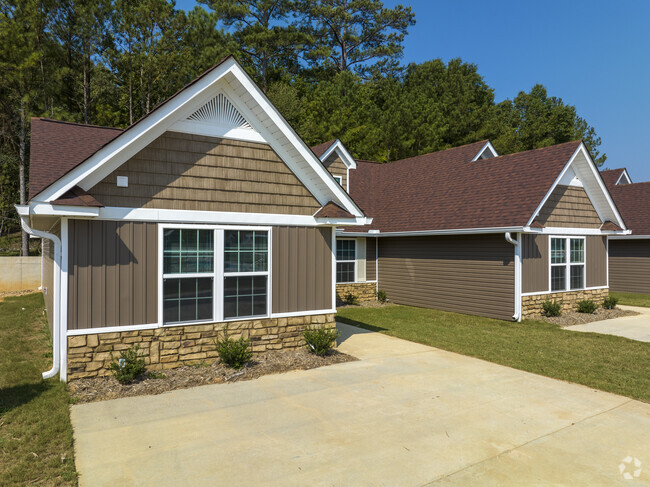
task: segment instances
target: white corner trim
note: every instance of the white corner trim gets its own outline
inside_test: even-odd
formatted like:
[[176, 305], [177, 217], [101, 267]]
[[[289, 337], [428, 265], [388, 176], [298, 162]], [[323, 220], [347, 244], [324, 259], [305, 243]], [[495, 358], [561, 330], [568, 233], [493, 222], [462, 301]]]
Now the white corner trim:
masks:
[[486, 159], [492, 157], [498, 157], [499, 155], [495, 149], [492, 145], [490, 141], [487, 141], [486, 143], [472, 160], [471, 162], [474, 162], [482, 158], [482, 155], [487, 151], [491, 152], [492, 155], [484, 158], [482, 159]]
[[68, 310], [69, 300], [68, 296], [69, 254], [69, 237], [68, 218], [61, 218], [61, 249], [62, 247], [61, 261], [60, 307], [59, 305], [60, 320], [59, 327], [60, 339], [59, 341], [61, 349], [59, 354], [60, 358], [60, 365], [59, 376], [61, 381], [67, 382], [67, 361], [68, 345], [67, 341], [68, 319]]
[[356, 169], [357, 164], [353, 157], [349, 153], [343, 144], [338, 138], [321, 156], [320, 160], [324, 162], [333, 152], [336, 152], [346, 166], [347, 169]]

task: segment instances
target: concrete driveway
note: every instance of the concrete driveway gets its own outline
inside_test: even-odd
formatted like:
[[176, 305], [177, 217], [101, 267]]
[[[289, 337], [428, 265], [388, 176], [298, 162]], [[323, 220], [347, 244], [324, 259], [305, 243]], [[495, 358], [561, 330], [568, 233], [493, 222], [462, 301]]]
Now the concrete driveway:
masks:
[[[258, 380], [175, 391], [164, 394], [72, 406], [76, 460], [82, 486], [126, 485], [259, 486], [416, 486], [433, 484], [478, 485], [647, 485], [650, 481], [650, 404], [551, 379], [340, 324], [343, 334], [340, 350], [357, 356], [361, 360], [318, 369], [263, 377]], [[627, 472], [634, 480], [624, 480]], [[635, 458], [642, 464], [635, 468]]]
[[586, 332], [593, 332], [620, 336], [640, 341], [650, 342], [650, 308], [645, 307], [623, 306], [618, 306], [623, 309], [635, 311], [639, 313], [639, 315], [623, 317], [567, 327], [568, 330]]

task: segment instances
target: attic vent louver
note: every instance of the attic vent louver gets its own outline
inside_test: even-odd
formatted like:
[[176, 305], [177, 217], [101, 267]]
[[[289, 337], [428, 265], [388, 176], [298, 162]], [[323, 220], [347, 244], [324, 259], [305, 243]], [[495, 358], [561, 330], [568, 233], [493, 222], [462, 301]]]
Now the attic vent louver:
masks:
[[253, 130], [251, 126], [248, 122], [237, 110], [225, 96], [220, 93], [187, 118], [190, 120], [202, 122], [215, 123], [230, 128], [235, 128]]

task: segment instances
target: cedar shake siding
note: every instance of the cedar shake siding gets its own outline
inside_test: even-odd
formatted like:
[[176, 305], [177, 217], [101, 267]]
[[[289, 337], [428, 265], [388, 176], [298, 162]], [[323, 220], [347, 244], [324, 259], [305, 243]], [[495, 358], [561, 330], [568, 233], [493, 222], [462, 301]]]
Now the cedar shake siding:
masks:
[[318, 310], [328, 310], [333, 308], [332, 299], [332, 228], [319, 228], [289, 227], [273, 227], [272, 254], [272, 313], [279, 313]]
[[377, 251], [376, 247], [377, 243], [377, 238], [366, 238], [366, 281], [377, 281], [377, 260], [376, 262]]
[[69, 282], [68, 327], [72, 330], [157, 323], [158, 303], [158, 272], [157, 227], [156, 223], [77, 220], [70, 220], [69, 225]]
[[627, 239], [623, 240], [609, 240], [609, 286], [611, 291], [650, 294], [650, 239]]
[[386, 291], [389, 299], [395, 303], [485, 316], [507, 320], [511, 320], [514, 313], [514, 247], [506, 241], [503, 234], [474, 236], [408, 237], [396, 237], [384, 238], [379, 241], [379, 289]]
[[344, 163], [335, 151], [323, 163], [323, 164], [333, 176], [342, 176], [342, 187], [347, 190], [347, 168]]
[[602, 223], [588, 196], [583, 187], [566, 186], [558, 185], [549, 197], [544, 206], [539, 213], [537, 220], [546, 227], [600, 228]]
[[[171, 132], [167, 132], [87, 192], [106, 206], [192, 210], [292, 214], [303, 215], [313, 215], [321, 206], [268, 144], [247, 142]], [[128, 187], [117, 187], [116, 176], [128, 176]]]

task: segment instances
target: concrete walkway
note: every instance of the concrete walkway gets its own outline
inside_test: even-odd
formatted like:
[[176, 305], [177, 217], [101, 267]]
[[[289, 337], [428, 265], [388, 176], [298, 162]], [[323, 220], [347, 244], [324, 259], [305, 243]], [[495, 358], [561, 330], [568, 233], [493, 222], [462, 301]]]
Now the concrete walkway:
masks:
[[621, 309], [636, 311], [639, 315], [623, 317], [567, 327], [565, 328], [568, 330], [586, 332], [593, 332], [620, 336], [640, 341], [650, 342], [650, 308], [644, 307], [624, 306], [620, 305]]
[[[361, 360], [312, 370], [263, 377], [257, 380], [182, 390], [162, 394], [72, 406], [76, 459], [81, 486], [127, 485], [258, 486], [341, 486], [504, 485], [648, 485], [650, 481], [650, 404], [551, 379], [340, 324], [343, 335], [340, 350], [356, 356]], [[637, 478], [626, 482], [618, 467], [629, 456], [623, 473], [635, 474], [634, 457], [643, 463]]]

